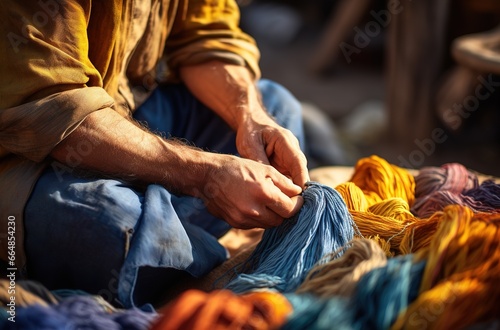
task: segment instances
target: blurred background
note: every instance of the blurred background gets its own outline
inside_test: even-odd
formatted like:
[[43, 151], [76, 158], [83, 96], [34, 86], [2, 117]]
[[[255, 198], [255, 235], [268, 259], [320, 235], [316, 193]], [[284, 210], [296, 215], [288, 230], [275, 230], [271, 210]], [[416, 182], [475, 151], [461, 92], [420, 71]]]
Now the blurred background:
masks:
[[261, 51], [261, 66], [264, 78], [272, 79], [288, 88], [302, 103], [304, 109], [306, 136], [312, 146], [307, 152], [311, 168], [332, 165], [354, 165], [358, 158], [376, 154], [397, 165], [410, 168], [437, 166], [450, 162], [457, 162], [485, 174], [500, 176], [500, 0], [421, 0], [417, 1], [405, 0], [384, 1], [378, 0], [240, 0], [241, 28], [256, 39]]

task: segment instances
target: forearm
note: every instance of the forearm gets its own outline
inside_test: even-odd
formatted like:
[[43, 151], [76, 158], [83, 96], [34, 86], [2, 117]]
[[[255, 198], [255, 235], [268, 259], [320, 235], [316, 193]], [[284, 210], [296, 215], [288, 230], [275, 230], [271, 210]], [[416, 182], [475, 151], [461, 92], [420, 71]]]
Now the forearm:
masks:
[[[66, 165], [99, 172], [108, 176], [145, 183], [158, 183], [178, 192], [193, 195], [193, 189], [204, 175], [203, 171], [207, 156], [202, 156], [201, 152], [192, 148], [173, 141], [166, 140], [149, 132], [124, 118], [111, 109], [104, 109], [90, 114], [78, 128], [52, 150], [51, 156]], [[78, 162], [71, 156], [79, 153]]]
[[236, 130], [243, 124], [253, 121], [272, 121], [262, 105], [260, 94], [256, 86], [253, 76], [246, 67], [222, 63], [222, 62], [213, 61], [193, 66], [182, 67], [180, 70], [181, 77], [183, 81], [194, 95], [198, 99], [215, 112], [228, 123], [229, 126]]

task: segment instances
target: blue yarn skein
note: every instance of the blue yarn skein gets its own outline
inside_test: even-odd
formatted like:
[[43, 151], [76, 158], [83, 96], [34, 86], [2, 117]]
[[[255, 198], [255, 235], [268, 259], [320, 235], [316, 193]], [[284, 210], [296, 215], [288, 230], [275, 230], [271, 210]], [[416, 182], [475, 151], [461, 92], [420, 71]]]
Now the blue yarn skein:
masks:
[[239, 294], [257, 288], [265, 287], [283, 292], [293, 292], [302, 282], [310, 269], [326, 254], [340, 249], [353, 239], [355, 225], [343, 199], [337, 191], [328, 186], [313, 182], [309, 182], [303, 193], [304, 204], [299, 212], [293, 217], [284, 221], [280, 226], [265, 230], [261, 241], [246, 262], [243, 268], [246, 274], [242, 274], [228, 284], [227, 288]]

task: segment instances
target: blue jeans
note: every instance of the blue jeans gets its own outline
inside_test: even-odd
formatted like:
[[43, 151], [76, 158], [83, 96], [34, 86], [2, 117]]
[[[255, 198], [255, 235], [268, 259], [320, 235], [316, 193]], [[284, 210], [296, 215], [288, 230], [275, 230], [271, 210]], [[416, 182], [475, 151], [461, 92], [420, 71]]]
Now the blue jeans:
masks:
[[[146, 187], [137, 187], [123, 181], [90, 175], [77, 175], [69, 171], [56, 173], [50, 166], [40, 177], [25, 208], [26, 249], [28, 264], [28, 276], [43, 283], [50, 289], [70, 288], [84, 290], [93, 294], [99, 294], [111, 302], [128, 307], [150, 302], [179, 279], [188, 276], [201, 277], [227, 258], [226, 250], [216, 240], [231, 228], [228, 224], [208, 213], [200, 199], [189, 197], [176, 196], [161, 186], [152, 184]], [[182, 138], [205, 150], [236, 155], [235, 134], [219, 117], [193, 97], [183, 85], [166, 85], [158, 88], [152, 95], [134, 114], [135, 119], [147, 125], [151, 131], [164, 136]], [[300, 105], [289, 92], [275, 83], [262, 79], [258, 85], [263, 97], [264, 105], [279, 124], [291, 130], [304, 146]]]

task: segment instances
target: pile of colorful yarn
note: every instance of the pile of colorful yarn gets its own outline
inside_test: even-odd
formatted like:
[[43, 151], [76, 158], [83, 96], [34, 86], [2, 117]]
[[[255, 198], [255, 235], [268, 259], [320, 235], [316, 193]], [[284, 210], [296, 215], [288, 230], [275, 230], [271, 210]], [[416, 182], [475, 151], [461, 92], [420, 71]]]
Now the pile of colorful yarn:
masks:
[[[151, 329], [156, 330], [195, 329], [452, 329], [499, 328], [500, 276], [500, 185], [492, 180], [480, 181], [475, 173], [456, 163], [423, 168], [415, 176], [408, 170], [396, 166], [377, 156], [359, 160], [349, 181], [333, 187], [311, 181], [303, 192], [304, 204], [299, 213], [275, 228], [267, 229], [252, 254], [229, 273], [230, 279], [225, 287], [207, 292], [192, 289], [183, 293], [156, 313], [147, 313], [139, 310], [119, 311], [105, 311], [88, 297], [75, 297], [50, 308], [39, 306], [19, 310], [19, 318], [27, 326], [38, 323], [45, 329], [60, 329], [64, 325], [93, 329]], [[18, 323], [10, 325], [11, 329], [24, 328]]]
[[456, 329], [499, 326], [500, 274], [500, 186], [490, 179], [479, 184], [478, 176], [459, 164], [447, 164], [439, 168], [432, 167], [422, 168], [416, 177], [407, 170], [391, 164], [376, 155], [358, 161], [350, 180], [334, 188], [311, 182], [303, 194], [305, 203], [298, 215], [286, 221], [279, 227], [267, 230], [252, 255], [238, 268], [238, 272], [224, 289], [215, 290], [209, 293], [193, 290], [184, 293], [160, 311], [161, 315], [152, 327], [156, 330], [170, 329]]

